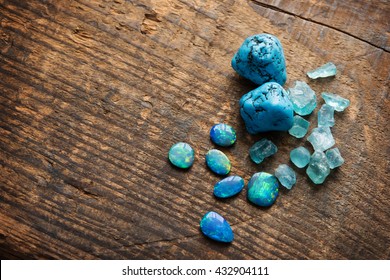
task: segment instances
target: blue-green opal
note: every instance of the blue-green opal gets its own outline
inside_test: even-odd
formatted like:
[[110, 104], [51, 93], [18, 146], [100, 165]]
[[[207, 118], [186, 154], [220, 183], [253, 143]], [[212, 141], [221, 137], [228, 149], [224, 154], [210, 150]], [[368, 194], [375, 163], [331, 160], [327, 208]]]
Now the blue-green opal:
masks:
[[215, 173], [219, 175], [225, 175], [229, 173], [231, 168], [231, 164], [230, 161], [226, 155], [222, 152], [216, 149], [212, 149], [207, 152], [206, 157], [206, 163], [209, 168]]
[[177, 167], [185, 169], [191, 167], [194, 161], [194, 151], [190, 145], [186, 143], [182, 142], [178, 142], [171, 147], [168, 154], [168, 157], [171, 163]]
[[273, 81], [283, 86], [287, 79], [287, 75], [283, 50], [281, 43], [275, 36], [268, 34], [260, 34], [247, 37], [232, 59], [231, 64], [234, 70], [240, 75], [259, 85]]
[[308, 77], [312, 79], [323, 78], [334, 76], [335, 76], [337, 72], [337, 68], [336, 67], [332, 62], [329, 62], [311, 71], [307, 72]]
[[275, 176], [279, 181], [281, 184], [282, 185], [288, 189], [291, 189], [294, 184], [295, 186], [296, 180], [296, 176], [295, 172], [292, 168], [285, 164], [280, 164], [275, 171]]
[[252, 146], [249, 151], [250, 157], [255, 164], [259, 164], [267, 157], [269, 157], [276, 153], [278, 149], [276, 145], [271, 141], [265, 138], [264, 138], [252, 145]]
[[335, 123], [334, 114], [334, 108], [331, 106], [327, 104], [323, 104], [319, 111], [318, 112], [318, 127], [333, 127]]
[[234, 129], [229, 125], [220, 123], [222, 124], [217, 124], [212, 127], [210, 131], [210, 137], [212, 141], [216, 144], [220, 146], [227, 147], [233, 145], [236, 141], [236, 133]]
[[334, 110], [339, 112], [343, 111], [350, 105], [350, 101], [336, 94], [324, 92], [321, 95], [323, 99], [324, 99], [326, 103], [334, 108]]
[[316, 95], [314, 91], [311, 89], [307, 83], [300, 81], [296, 81], [293, 88], [289, 88], [287, 91], [290, 99], [293, 105], [293, 108], [296, 113], [302, 116], [308, 115], [311, 114], [316, 107], [317, 103]]
[[294, 120], [292, 128], [288, 131], [290, 135], [291, 135], [297, 138], [303, 138], [306, 134], [311, 123], [300, 116], [299, 115], [295, 115], [294, 118]]
[[311, 154], [310, 153], [305, 147], [300, 146], [300, 147], [293, 149], [290, 153], [290, 158], [293, 163], [299, 168], [302, 168], [306, 166], [310, 161]]
[[232, 242], [234, 238], [234, 234], [228, 222], [219, 214], [215, 212], [211, 211], [204, 215], [200, 222], [200, 228], [203, 234], [209, 238], [213, 240], [221, 242], [228, 243]]
[[307, 174], [312, 181], [316, 184], [322, 184], [330, 173], [330, 169], [326, 155], [321, 151], [315, 151], [311, 157], [308, 167], [306, 171]]
[[324, 151], [332, 147], [335, 143], [335, 141], [329, 127], [317, 127], [312, 130], [312, 132], [307, 139], [312, 145], [314, 149], [320, 151]]
[[279, 185], [276, 177], [268, 173], [264, 172], [260, 172], [254, 174], [248, 183], [248, 187], [247, 196], [249, 201], [259, 206], [267, 207], [272, 205], [275, 201], [278, 195], [279, 191]]
[[327, 151], [326, 150], [326, 155], [328, 162], [330, 168], [332, 169], [336, 168], [340, 166], [344, 163], [344, 159], [342, 157], [338, 148], [334, 148]]
[[215, 184], [214, 189], [214, 195], [219, 198], [226, 198], [231, 197], [239, 193], [244, 187], [245, 183], [244, 184], [244, 179], [239, 176], [230, 176]]

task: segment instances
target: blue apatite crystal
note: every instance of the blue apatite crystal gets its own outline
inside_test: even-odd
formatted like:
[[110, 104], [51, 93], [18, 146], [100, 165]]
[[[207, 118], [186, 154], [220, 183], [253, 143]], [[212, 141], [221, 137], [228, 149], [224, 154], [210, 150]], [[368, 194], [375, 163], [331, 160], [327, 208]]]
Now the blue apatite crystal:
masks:
[[292, 128], [288, 131], [290, 135], [291, 135], [297, 138], [303, 138], [306, 134], [311, 123], [300, 116], [295, 114]]
[[263, 85], [249, 92], [241, 97], [240, 102], [240, 112], [249, 133], [254, 134], [261, 132], [272, 131], [287, 131], [293, 126], [293, 108], [285, 90], [278, 84], [273, 82], [263, 84]]
[[344, 159], [342, 157], [338, 148], [334, 148], [327, 151], [326, 150], [326, 155], [330, 168], [332, 169], [336, 168], [340, 166], [344, 163]]
[[307, 72], [308, 77], [312, 79], [323, 78], [334, 76], [335, 76], [337, 72], [337, 68], [336, 67], [332, 62], [329, 62], [325, 64], [314, 70]]
[[302, 168], [306, 166], [310, 161], [311, 154], [310, 153], [305, 147], [300, 146], [300, 147], [293, 149], [290, 153], [290, 158], [293, 163], [299, 168]]
[[234, 234], [228, 222], [219, 214], [215, 212], [211, 211], [204, 215], [200, 222], [200, 228], [203, 234], [209, 238], [221, 242], [228, 243], [232, 242], [234, 238]]
[[168, 157], [171, 163], [177, 167], [185, 169], [191, 167], [194, 161], [194, 151], [190, 145], [186, 143], [182, 142], [181, 142], [174, 144], [170, 149], [168, 155]]
[[241, 46], [233, 58], [231, 64], [234, 70], [240, 75], [259, 85], [272, 81], [282, 85], [287, 81], [287, 75], [283, 50], [281, 43], [275, 36], [268, 34], [259, 34], [248, 37]]
[[302, 116], [308, 115], [312, 113], [315, 108], [317, 104], [316, 94], [315, 93], [309, 86], [309, 85], [304, 82], [300, 81], [296, 81], [294, 86], [293, 88], [289, 88], [287, 92], [288, 92], [289, 97], [293, 105], [293, 110], [298, 114]]
[[312, 181], [316, 184], [322, 184], [330, 173], [330, 169], [326, 155], [321, 151], [315, 151], [311, 157], [308, 167], [306, 171], [307, 174]]
[[333, 107], [334, 109], [335, 110], [339, 112], [343, 111], [350, 105], [350, 101], [347, 99], [343, 98], [340, 96], [336, 94], [323, 92], [322, 94], [321, 94], [326, 103], [327, 104]]
[[275, 201], [278, 195], [279, 191], [279, 185], [276, 177], [268, 173], [264, 172], [260, 172], [254, 174], [248, 183], [248, 187], [247, 196], [249, 201], [259, 206], [267, 207], [272, 205]]
[[225, 124], [216, 124], [211, 128], [210, 133], [210, 137], [212, 141], [216, 144], [220, 146], [227, 147], [233, 145], [236, 141], [236, 133], [234, 129], [229, 125]]
[[239, 176], [230, 176], [215, 184], [214, 189], [214, 195], [217, 197], [222, 198], [226, 198], [231, 197], [239, 193], [244, 187], [245, 183], [244, 184], [244, 179]]
[[212, 149], [207, 152], [206, 157], [206, 163], [209, 168], [215, 173], [219, 175], [225, 175], [229, 173], [231, 168], [231, 164], [230, 161], [226, 155], [222, 152], [216, 149]]
[[333, 137], [329, 127], [318, 127], [313, 129], [311, 134], [310, 135], [307, 139], [312, 145], [314, 149], [320, 151], [324, 151], [332, 147], [335, 143], [335, 141]]
[[277, 152], [277, 146], [271, 141], [265, 138], [264, 138], [252, 145], [252, 146], [249, 151], [250, 156], [251, 160], [257, 164], [261, 163], [266, 157], [270, 157], [271, 156]]
[[275, 171], [275, 176], [279, 181], [282, 185], [288, 189], [291, 189], [294, 184], [295, 186], [296, 180], [296, 176], [295, 172], [292, 168], [285, 164], [282, 164], [278, 166]]
[[327, 104], [323, 104], [319, 111], [318, 112], [318, 127], [333, 127], [335, 123], [334, 116], [334, 108], [331, 106]]

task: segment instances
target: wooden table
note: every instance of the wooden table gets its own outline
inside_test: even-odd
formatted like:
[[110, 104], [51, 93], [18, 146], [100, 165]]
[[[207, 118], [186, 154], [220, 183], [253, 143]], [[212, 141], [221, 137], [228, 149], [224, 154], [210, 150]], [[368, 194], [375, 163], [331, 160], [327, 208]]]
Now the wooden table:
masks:
[[[390, 6], [387, 0], [362, 1], [214, 0], [116, 0], [112, 1], [62, 0], [32, 1], [0, 0], [0, 69], [0, 256], [15, 259], [208, 259], [390, 259], [390, 140], [389, 126]], [[255, 86], [237, 75], [230, 66], [230, 60], [245, 38], [256, 33], [272, 33], [282, 41], [286, 57], [288, 77], [287, 88], [297, 79], [305, 81], [315, 90], [321, 104], [320, 92], [333, 92], [350, 99], [351, 105], [344, 113], [336, 113], [336, 125], [332, 130], [338, 147], [346, 161], [342, 167], [332, 172], [324, 185], [311, 184], [304, 170], [295, 169], [298, 177], [297, 185], [290, 191], [282, 189], [276, 203], [268, 209], [258, 208], [247, 202], [245, 190], [235, 198], [222, 201], [212, 197], [212, 187], [220, 179], [208, 170], [204, 162], [204, 154], [214, 146], [209, 139], [209, 130], [214, 123], [225, 122], [237, 128], [238, 140], [233, 148], [223, 149], [232, 161], [232, 173], [242, 176], [247, 181], [256, 171], [272, 172], [280, 163], [289, 163], [289, 151], [300, 145], [311, 147], [307, 141], [294, 138], [287, 133], [269, 133], [252, 136], [246, 132], [238, 107], [239, 98]], [[229, 221], [235, 233], [235, 241], [230, 245], [221, 245], [206, 239], [199, 231], [199, 219], [209, 210], [217, 211]], [[182, 171], [172, 167], [166, 159], [170, 145], [179, 141], [189, 142], [196, 151], [196, 162], [190, 170]], [[252, 163], [248, 155], [249, 146], [263, 137], [271, 139], [279, 148], [278, 153], [260, 165]], [[339, 74], [334, 78], [310, 82], [305, 73], [329, 61], [337, 65]], [[309, 118], [312, 129], [317, 125], [316, 111]]]

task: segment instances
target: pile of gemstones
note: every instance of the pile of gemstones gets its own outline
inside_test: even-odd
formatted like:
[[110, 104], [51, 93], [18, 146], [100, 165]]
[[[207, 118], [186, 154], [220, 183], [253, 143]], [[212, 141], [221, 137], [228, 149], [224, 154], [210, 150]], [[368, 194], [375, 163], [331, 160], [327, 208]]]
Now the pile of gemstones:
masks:
[[[294, 86], [286, 91], [283, 86], [287, 79], [284, 54], [281, 44], [275, 36], [267, 34], [259, 34], [247, 38], [232, 59], [232, 67], [240, 75], [259, 85], [259, 87], [242, 96], [240, 100], [240, 112], [247, 130], [251, 134], [272, 131], [286, 131], [295, 138], [304, 138], [310, 128], [310, 122], [303, 117], [311, 114], [317, 106], [317, 96], [307, 83], [300, 81], [295, 81]], [[291, 162], [298, 168], [303, 168], [307, 166], [306, 173], [314, 184], [322, 184], [333, 169], [342, 165], [344, 161], [338, 148], [331, 148], [336, 144], [330, 129], [335, 125], [334, 111], [342, 112], [350, 105], [350, 101], [336, 94], [323, 92], [321, 96], [325, 102], [318, 111], [317, 127], [313, 128], [307, 139], [312, 145], [314, 150], [312, 154], [303, 146], [297, 147], [290, 152]], [[296, 173], [288, 164], [280, 164], [275, 170], [274, 175], [264, 172], [254, 173], [247, 185], [247, 197], [250, 202], [261, 207], [269, 207], [273, 205], [279, 193], [279, 184], [290, 190], [296, 184]], [[204, 235], [216, 241], [228, 243], [233, 241], [234, 235], [229, 223], [218, 213], [212, 211], [205, 214], [200, 222], [200, 228]], [[232, 175], [225, 178], [215, 184], [213, 194], [219, 199], [225, 199], [236, 195], [241, 192], [245, 185], [244, 179], [239, 176]], [[191, 167], [194, 161], [194, 151], [188, 143], [179, 142], [172, 146], [168, 155], [170, 161], [174, 166], [185, 169]], [[221, 151], [217, 149], [211, 149], [206, 153], [205, 158], [208, 168], [216, 174], [222, 176], [228, 175], [231, 168], [231, 163], [228, 157]], [[210, 138], [213, 143], [222, 147], [232, 146], [237, 141], [235, 129], [227, 124], [220, 123], [213, 126], [210, 131]], [[249, 156], [254, 163], [260, 164], [269, 157], [277, 153], [278, 147], [270, 140], [264, 138], [253, 144], [249, 151]], [[336, 66], [332, 63], [328, 63], [306, 74], [311, 79], [325, 78], [335, 76], [337, 72]]]

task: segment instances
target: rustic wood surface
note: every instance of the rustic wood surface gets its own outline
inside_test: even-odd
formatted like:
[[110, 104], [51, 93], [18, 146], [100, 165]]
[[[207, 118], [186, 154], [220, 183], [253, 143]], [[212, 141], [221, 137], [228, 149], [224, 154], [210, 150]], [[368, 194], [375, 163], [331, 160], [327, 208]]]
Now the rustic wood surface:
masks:
[[[334, 1], [198, 0], [94, 0], [30, 1], [0, 0], [0, 254], [2, 258], [21, 259], [374, 259], [390, 259], [390, 140], [389, 126], [390, 6], [388, 1], [338, 0]], [[268, 209], [257, 208], [246, 201], [246, 190], [234, 198], [223, 201], [213, 198], [212, 187], [219, 178], [206, 169], [203, 156], [213, 146], [208, 135], [211, 125], [225, 121], [237, 129], [238, 141], [234, 147], [224, 150], [233, 163], [232, 174], [243, 176], [246, 182], [254, 172], [262, 171], [273, 172], [277, 165], [289, 162], [289, 151], [300, 145], [310, 146], [307, 142], [293, 138], [286, 133], [273, 133], [249, 136], [239, 115], [238, 99], [255, 86], [236, 75], [230, 66], [231, 57], [247, 36], [264, 32], [279, 36], [284, 47], [289, 77], [286, 88], [297, 79], [306, 80], [318, 95], [323, 91], [335, 92], [351, 100], [351, 106], [343, 113], [336, 113], [336, 124], [332, 131], [346, 163], [331, 174], [323, 186], [311, 184], [304, 171], [297, 169], [298, 183], [291, 191], [282, 190], [274, 206]], [[199, 219], [208, 210], [217, 211], [227, 218], [235, 233], [235, 241], [230, 245], [217, 244], [203, 237], [199, 230]], [[186, 140], [196, 149], [196, 162], [190, 170], [182, 171], [172, 167], [166, 159], [171, 144]], [[249, 146], [262, 137], [268, 137], [280, 147], [278, 153], [257, 167], [248, 157]], [[340, 70], [336, 78], [309, 82], [305, 72], [332, 60]], [[317, 117], [313, 114], [309, 118], [314, 128]]]

